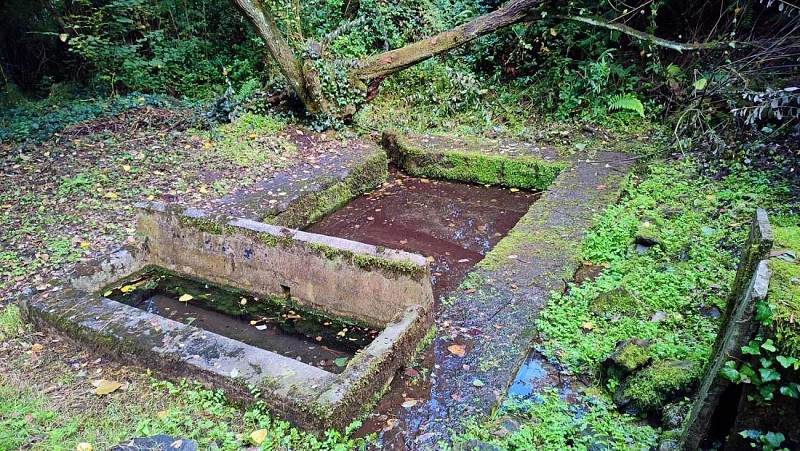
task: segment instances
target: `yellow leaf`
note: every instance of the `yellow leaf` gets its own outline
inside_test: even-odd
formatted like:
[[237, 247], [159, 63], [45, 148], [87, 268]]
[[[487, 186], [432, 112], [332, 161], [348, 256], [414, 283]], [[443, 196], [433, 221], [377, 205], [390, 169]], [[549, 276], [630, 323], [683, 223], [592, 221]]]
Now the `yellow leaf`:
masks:
[[207, 186], [202, 186], [199, 188], [199, 192], [204, 194], [208, 192], [207, 188], [205, 187]]
[[115, 391], [121, 387], [120, 383], [103, 379], [96, 381], [96, 388], [95, 393], [98, 395], [106, 395], [111, 393]]
[[59, 40], [62, 42], [66, 42], [68, 39], [68, 34], [66, 33], [63, 33], [59, 34]]
[[31, 350], [31, 351], [36, 352], [43, 350], [43, 345], [39, 344], [40, 343], [36, 343], [32, 345]]
[[582, 323], [582, 327], [584, 330], [591, 331], [594, 327], [592, 323], [587, 321], [587, 322]]
[[123, 293], [127, 293], [131, 291], [135, 290], [136, 287], [133, 285], [126, 285], [120, 288], [120, 289]]
[[557, 36], [558, 33], [557, 32], [554, 28], [550, 28], [549, 32], [551, 36]]
[[104, 197], [110, 199], [117, 199], [118, 197], [117, 193], [109, 192], [105, 194]]
[[149, 195], [147, 198], [147, 200], [151, 200], [150, 201], [154, 200], [154, 196], [153, 195]]
[[76, 451], [92, 451], [94, 447], [90, 444], [85, 442], [80, 442], [76, 447]]
[[125, 172], [127, 172], [131, 170], [131, 166], [127, 165], [123, 165], [122, 168]]
[[156, 416], [159, 418], [162, 418], [168, 415], [169, 413], [169, 411], [167, 410], [162, 410], [158, 412], [157, 412]]
[[247, 303], [247, 299], [245, 298], [241, 298], [240, 303], [242, 305], [246, 305]]
[[510, 192], [517, 192], [520, 190], [517, 188], [512, 188], [511, 187]]
[[265, 429], [254, 430], [250, 435], [250, 439], [256, 444], [260, 444], [259, 445], [263, 442], [267, 435], [267, 430]]
[[258, 136], [254, 133], [252, 133], [248, 136], [252, 139], [254, 139]]
[[91, 243], [87, 242], [81, 242], [80, 245], [83, 249], [90, 247]]
[[185, 294], [181, 296], [180, 296], [178, 300], [182, 302], [187, 302], [193, 299], [193, 296], [189, 294]]
[[462, 345], [452, 345], [447, 348], [451, 353], [460, 357], [462, 357], [466, 354], [466, 350], [464, 346]]
[[103, 295], [105, 297], [110, 296], [113, 292], [113, 290], [108, 290], [110, 291], [106, 291]]
[[207, 141], [206, 140], [203, 144], [203, 147], [206, 149], [208, 149], [212, 147], [211, 143]]

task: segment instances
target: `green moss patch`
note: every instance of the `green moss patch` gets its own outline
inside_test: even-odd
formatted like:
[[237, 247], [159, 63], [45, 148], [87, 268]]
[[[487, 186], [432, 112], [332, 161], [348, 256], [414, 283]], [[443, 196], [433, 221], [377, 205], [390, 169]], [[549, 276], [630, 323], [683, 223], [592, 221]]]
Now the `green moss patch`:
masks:
[[334, 248], [323, 244], [313, 243], [309, 243], [309, 247], [322, 256], [330, 260], [337, 260], [348, 261], [362, 269], [367, 271], [380, 270], [395, 275], [403, 274], [415, 280], [420, 280], [425, 274], [425, 268], [408, 260], [394, 260], [378, 256], [362, 254], [357, 254], [353, 252]]
[[620, 388], [626, 401], [639, 412], [651, 412], [659, 410], [671, 401], [691, 390], [701, 375], [700, 365], [687, 361], [660, 361], [631, 377], [624, 386]]
[[546, 189], [568, 164], [564, 162], [550, 162], [532, 156], [522, 155], [503, 155], [480, 152], [465, 148], [459, 149], [455, 148], [447, 149], [443, 148], [429, 149], [418, 145], [392, 132], [387, 132], [384, 136], [383, 143], [388, 148], [393, 161], [411, 175], [416, 176], [509, 187], [542, 190]]
[[800, 358], [800, 227], [774, 227], [775, 241], [774, 249], [779, 252], [783, 250], [788, 251], [771, 259], [769, 265], [773, 272], [770, 282], [768, 301], [773, 308], [772, 318], [776, 341], [780, 349], [787, 354]]
[[367, 157], [365, 161], [355, 168], [341, 181], [331, 181], [323, 183], [326, 187], [318, 191], [310, 191], [292, 204], [284, 211], [277, 215], [264, 218], [264, 222], [294, 228], [303, 228], [317, 221], [326, 215], [342, 207], [349, 201], [371, 189], [376, 187], [386, 180], [388, 160], [384, 152], [374, 152]]

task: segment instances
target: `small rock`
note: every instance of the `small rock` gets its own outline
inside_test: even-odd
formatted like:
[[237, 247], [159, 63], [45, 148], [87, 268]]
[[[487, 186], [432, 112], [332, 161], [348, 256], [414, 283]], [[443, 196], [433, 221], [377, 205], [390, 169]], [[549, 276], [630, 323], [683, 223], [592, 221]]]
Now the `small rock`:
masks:
[[800, 278], [794, 277], [796, 278], [792, 278], [790, 282], [795, 285], [800, 285]]
[[621, 380], [650, 363], [651, 358], [648, 352], [649, 341], [633, 338], [618, 342], [615, 350], [602, 364], [602, 368], [603, 374], [606, 379], [614, 379]]
[[721, 315], [721, 311], [717, 307], [713, 306], [700, 306], [699, 312], [701, 316], [710, 318], [714, 319], [718, 319]]
[[651, 317], [651, 322], [659, 322], [668, 319], [668, 315], [664, 312], [662, 311], [658, 311]]
[[197, 443], [191, 440], [175, 438], [165, 435], [158, 435], [150, 437], [135, 438], [115, 446], [110, 451], [196, 451], [198, 448]]
[[519, 429], [521, 424], [520, 420], [511, 416], [505, 416], [495, 421], [496, 428], [492, 435], [499, 438], [503, 438], [511, 435]]
[[656, 450], [661, 451], [673, 451], [678, 450], [680, 449], [679, 444], [677, 441], [673, 440], [666, 440], [662, 442], [661, 442]]
[[662, 423], [665, 429], [676, 429], [681, 428], [689, 412], [690, 404], [678, 402], [669, 404], [663, 409], [662, 418]]
[[465, 442], [461, 442], [453, 444], [453, 451], [502, 451], [502, 448], [496, 445], [480, 440], [474, 439]]

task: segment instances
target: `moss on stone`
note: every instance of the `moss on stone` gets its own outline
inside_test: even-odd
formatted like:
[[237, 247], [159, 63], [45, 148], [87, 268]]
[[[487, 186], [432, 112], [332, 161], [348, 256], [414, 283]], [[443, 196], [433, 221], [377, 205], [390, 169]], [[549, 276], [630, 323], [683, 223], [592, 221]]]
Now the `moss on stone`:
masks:
[[177, 214], [178, 222], [182, 227], [195, 229], [204, 232], [217, 235], [221, 235], [223, 233], [224, 223], [216, 220], [216, 218], [204, 217], [193, 217], [182, 214]]
[[616, 356], [615, 361], [621, 368], [630, 373], [638, 369], [647, 364], [650, 359], [650, 355], [646, 347], [638, 345], [634, 343], [628, 343], [620, 349]]
[[363, 254], [359, 254], [349, 251], [334, 248], [323, 244], [315, 243], [309, 243], [308, 246], [322, 256], [330, 260], [339, 260], [346, 261], [351, 263], [366, 271], [381, 270], [394, 275], [402, 274], [410, 277], [414, 280], [420, 280], [425, 274], [425, 267], [416, 264], [409, 260], [394, 260], [377, 256]]
[[286, 210], [276, 215], [263, 218], [263, 222], [294, 228], [304, 228], [343, 206], [352, 199], [377, 186], [387, 179], [387, 173], [388, 160], [384, 152], [374, 152], [363, 163], [356, 167], [341, 181], [332, 180], [324, 181], [322, 184], [327, 186], [317, 191], [310, 191], [299, 199], [291, 204]]
[[[800, 358], [800, 305], [800, 260], [789, 261], [776, 257], [769, 260], [769, 266], [773, 273], [770, 282], [768, 301], [774, 308], [773, 321], [773, 326], [776, 342], [781, 352], [795, 357]], [[800, 227], [774, 227], [775, 245], [775, 250], [790, 250], [798, 259], [800, 256]]]
[[387, 148], [393, 162], [400, 165], [409, 175], [483, 184], [499, 185], [509, 187], [543, 190], [547, 188], [567, 165], [565, 162], [549, 162], [539, 158], [529, 156], [492, 154], [463, 148], [439, 149], [425, 149], [394, 132], [388, 132], [384, 135], [383, 143]]
[[635, 296], [626, 289], [622, 287], [618, 287], [613, 290], [601, 293], [590, 303], [591, 312], [598, 316], [610, 318], [616, 315], [621, 315], [630, 316], [635, 315], [638, 311], [639, 303]]
[[629, 400], [630, 405], [640, 412], [652, 412], [657, 411], [676, 398], [691, 391], [701, 375], [701, 368], [696, 363], [688, 361], [660, 361], [632, 376], [622, 388], [625, 399]]

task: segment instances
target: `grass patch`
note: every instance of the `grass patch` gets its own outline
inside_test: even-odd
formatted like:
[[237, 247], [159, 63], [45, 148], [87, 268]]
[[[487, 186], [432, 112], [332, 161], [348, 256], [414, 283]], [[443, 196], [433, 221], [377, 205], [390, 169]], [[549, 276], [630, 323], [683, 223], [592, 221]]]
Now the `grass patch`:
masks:
[[294, 155], [297, 151], [297, 146], [279, 135], [289, 125], [284, 121], [274, 116], [260, 115], [252, 113], [246, 113], [231, 123], [218, 126], [214, 131], [216, 141], [213, 146], [207, 144], [215, 153], [241, 167], [247, 167], [255, 165], [261, 165], [279, 158]]
[[800, 227], [796, 226], [784, 227], [773, 227], [775, 238], [774, 249], [792, 252], [786, 256], [795, 256], [795, 261], [784, 260], [779, 256], [770, 260], [769, 265], [773, 272], [770, 284], [768, 299], [772, 310], [772, 318], [776, 340], [782, 352], [800, 359], [800, 261], [796, 260], [800, 257]]
[[[577, 402], [569, 403], [560, 396], [556, 390], [548, 389], [535, 401], [509, 401], [487, 422], [468, 422], [466, 432], [454, 438], [454, 444], [462, 443], [466, 449], [475, 444], [473, 440], [491, 444], [506, 450], [548, 450], [579, 449], [635, 450], [649, 450], [657, 444], [655, 430], [648, 426], [637, 424], [634, 418], [617, 412], [613, 406], [601, 397], [587, 395], [578, 397]], [[508, 436], [497, 437], [498, 424], [509, 414], [521, 421], [521, 427]]]
[[18, 387], [0, 381], [0, 449], [74, 450], [79, 442], [91, 443], [95, 449], [107, 449], [127, 439], [162, 434], [196, 441], [201, 449], [238, 450], [254, 444], [249, 437], [251, 432], [266, 428], [266, 437], [261, 444], [261, 449], [347, 450], [363, 448], [365, 441], [348, 437], [357, 424], [342, 433], [332, 431], [320, 438], [299, 431], [286, 422], [272, 417], [261, 403], [244, 412], [228, 404], [221, 392], [209, 390], [184, 381], [178, 384], [152, 381], [149, 386], [139, 387], [135, 402], [125, 392], [119, 391], [105, 398], [99, 398], [89, 390], [83, 393], [71, 392], [68, 407], [55, 408], [49, 394], [44, 394], [41, 387]]
[[8, 305], [0, 311], [0, 341], [16, 337], [16, 336], [22, 332], [24, 328], [19, 309], [16, 305]]
[[[697, 176], [692, 161], [652, 166], [645, 180], [631, 180], [625, 199], [617, 205], [608, 208], [585, 239], [582, 252], [584, 260], [608, 267], [595, 281], [578, 287], [572, 286], [567, 294], [554, 296], [536, 322], [544, 343], [544, 352], [576, 372], [597, 373], [599, 362], [612, 352], [618, 341], [634, 337], [653, 340], [649, 350], [654, 359], [688, 360], [701, 363], [707, 359], [718, 328], [718, 321], [708, 313], [714, 308], [723, 311], [729, 284], [755, 208], [775, 206], [780, 196], [780, 188], [771, 188], [772, 181], [764, 174], [740, 174], [718, 181]], [[632, 310], [623, 315], [605, 314], [592, 308], [597, 297], [621, 288], [633, 295]], [[658, 230], [659, 244], [640, 254], [631, 246], [643, 222]], [[656, 312], [660, 312], [661, 321], [652, 321]]]

